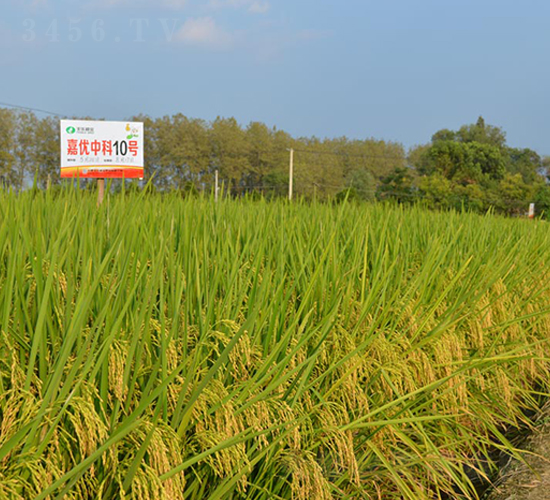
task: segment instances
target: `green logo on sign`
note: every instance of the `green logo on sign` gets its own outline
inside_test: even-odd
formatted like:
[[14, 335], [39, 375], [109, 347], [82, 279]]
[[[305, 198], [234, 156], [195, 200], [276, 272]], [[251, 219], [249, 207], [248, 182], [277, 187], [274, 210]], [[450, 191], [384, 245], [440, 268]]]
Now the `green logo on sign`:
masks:
[[67, 133], [72, 134], [74, 134], [76, 131], [77, 130], [73, 127], [69, 127], [66, 129]]

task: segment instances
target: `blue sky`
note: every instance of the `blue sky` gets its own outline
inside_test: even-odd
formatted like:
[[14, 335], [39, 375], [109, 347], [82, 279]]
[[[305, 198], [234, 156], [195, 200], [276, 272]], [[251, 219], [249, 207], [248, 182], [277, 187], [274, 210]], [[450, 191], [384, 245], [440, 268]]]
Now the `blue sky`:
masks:
[[0, 101], [52, 110], [64, 114], [122, 120], [139, 112], [157, 116], [181, 112], [188, 116], [211, 120], [218, 116], [233, 116], [243, 124], [258, 120], [300, 136], [374, 138], [398, 141], [408, 147], [426, 142], [440, 128], [457, 128], [483, 115], [488, 123], [504, 127], [511, 145], [532, 148], [543, 154], [550, 154], [550, 122], [547, 111], [550, 104], [550, 2], [544, 0], [180, 0], [1, 0], [0, 13]]

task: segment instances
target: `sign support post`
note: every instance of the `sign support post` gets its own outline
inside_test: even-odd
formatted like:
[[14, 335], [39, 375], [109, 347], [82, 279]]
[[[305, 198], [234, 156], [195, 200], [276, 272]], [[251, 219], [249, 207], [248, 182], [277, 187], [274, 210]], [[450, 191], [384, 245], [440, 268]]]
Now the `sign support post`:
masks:
[[97, 205], [98, 207], [102, 205], [104, 198], [105, 183], [105, 179], [98, 179], [98, 196]]

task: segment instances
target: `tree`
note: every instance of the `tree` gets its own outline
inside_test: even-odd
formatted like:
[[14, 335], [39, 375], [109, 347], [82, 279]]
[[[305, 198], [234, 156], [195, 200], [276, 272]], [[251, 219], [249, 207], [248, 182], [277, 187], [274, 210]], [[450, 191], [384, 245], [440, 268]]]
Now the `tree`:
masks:
[[507, 171], [513, 174], [519, 173], [526, 183], [533, 183], [539, 181], [541, 177], [542, 159], [537, 153], [532, 150], [527, 148], [523, 149], [515, 148], [506, 148], [507, 158], [506, 167]]
[[218, 169], [220, 173], [221, 178], [229, 182], [230, 187], [233, 191], [242, 193], [246, 178], [250, 171], [249, 156], [249, 144], [247, 140], [246, 134], [234, 118], [227, 119], [218, 117], [211, 125], [209, 132], [210, 148], [211, 153], [210, 164], [210, 170]]
[[457, 133], [448, 129], [442, 129], [434, 134], [432, 137], [432, 143], [440, 142], [453, 141], [457, 141]]
[[367, 169], [357, 169], [350, 173], [348, 180], [348, 188], [355, 190], [357, 199], [365, 201], [373, 201], [376, 196], [376, 182], [373, 175]]
[[251, 122], [246, 130], [246, 139], [248, 143], [248, 161], [250, 169], [246, 178], [248, 186], [252, 187], [263, 188], [264, 177], [275, 170], [276, 160], [274, 153], [272, 132], [266, 125], [258, 122]]
[[210, 147], [208, 135], [207, 125], [204, 121], [196, 119], [190, 119], [179, 113], [172, 118], [172, 130], [174, 145], [172, 149], [173, 160], [175, 163], [174, 174], [175, 188], [187, 190], [191, 182], [194, 185], [199, 182], [209, 173], [210, 157]]
[[428, 208], [446, 208], [451, 206], [451, 202], [453, 191], [451, 181], [439, 173], [436, 173], [430, 176], [423, 176], [419, 181], [419, 188], [425, 204]]
[[357, 170], [365, 170], [370, 172], [373, 176], [377, 185], [380, 183], [381, 179], [388, 176], [397, 168], [402, 168], [406, 166], [406, 157], [404, 149], [402, 145], [394, 142], [390, 142], [372, 139], [360, 140], [351, 140], [344, 137], [330, 141], [329, 148], [333, 151], [339, 154], [339, 161], [344, 177], [348, 178], [351, 172]]
[[34, 114], [30, 112], [18, 112], [16, 115], [16, 139], [14, 151], [14, 155], [16, 160], [15, 167], [15, 176], [14, 184], [18, 190], [23, 190], [26, 175], [34, 175], [35, 171], [33, 164], [33, 160], [36, 156], [36, 130], [38, 126], [38, 120]]
[[505, 159], [500, 149], [495, 146], [476, 142], [464, 143], [450, 141], [436, 142], [427, 152], [427, 158], [429, 166], [426, 171], [433, 172], [438, 172], [446, 178], [462, 184], [479, 183], [486, 178], [493, 179], [501, 179], [505, 172]]
[[456, 134], [459, 141], [466, 143], [477, 142], [477, 143], [486, 144], [499, 148], [504, 148], [506, 144], [506, 134], [501, 128], [489, 125], [486, 124], [484, 119], [480, 116], [475, 125], [466, 125], [460, 128]]
[[537, 215], [544, 215], [544, 218], [549, 219], [550, 217], [550, 186], [546, 184], [541, 184], [535, 192], [534, 199], [536, 210]]
[[280, 197], [284, 197], [288, 196], [289, 182], [289, 175], [286, 173], [278, 171], [274, 171], [265, 175], [263, 182], [263, 189], [265, 189], [266, 195], [269, 198]]
[[473, 142], [490, 145], [499, 148], [504, 148], [506, 144], [506, 134], [501, 128], [486, 124], [484, 118], [480, 116], [475, 124], [467, 125], [462, 126], [458, 131], [454, 131], [447, 129], [443, 129], [435, 133], [432, 137], [432, 143], [452, 141], [455, 142], [469, 143]]
[[502, 204], [500, 208], [506, 213], [510, 215], [520, 215], [525, 212], [526, 212], [529, 205], [535, 197], [535, 190], [533, 185], [527, 185], [520, 174], [515, 174], [507, 173], [503, 179], [499, 182], [499, 191]]
[[147, 178], [153, 178], [153, 182], [156, 188], [161, 189], [165, 189], [169, 186], [170, 180], [170, 172], [166, 172], [161, 164], [162, 162], [162, 148], [159, 143], [163, 129], [162, 125], [166, 123], [168, 119], [153, 119], [146, 115], [139, 115], [131, 117], [131, 121], [143, 122], [145, 131], [144, 140], [145, 174]]
[[13, 111], [5, 109], [0, 109], [0, 183], [5, 186], [12, 185], [16, 179], [15, 165], [16, 161], [15, 155], [16, 133], [16, 117]]
[[490, 205], [488, 202], [488, 191], [486, 187], [479, 184], [473, 184], [463, 185], [457, 184], [459, 185], [453, 185], [453, 192], [450, 198], [450, 205], [459, 210], [464, 209], [476, 212], [484, 212]]
[[165, 117], [154, 120], [146, 118], [146, 141], [145, 145], [148, 170], [155, 175], [155, 184], [162, 189], [184, 189], [188, 182], [197, 184], [207, 175], [210, 162], [210, 146], [206, 122], [199, 120], [189, 119], [180, 113], [171, 117]]
[[60, 133], [59, 128], [58, 121], [50, 117], [37, 121], [34, 129], [33, 142], [34, 146], [31, 157], [32, 163], [29, 170], [32, 175], [32, 169], [34, 169], [39, 186], [46, 187], [49, 183], [54, 184], [60, 183], [59, 170], [60, 161], [59, 138]]
[[413, 183], [413, 176], [409, 168], [396, 168], [393, 172], [382, 180], [382, 182], [377, 191], [377, 197], [381, 200], [394, 200], [400, 203], [412, 203], [416, 197], [416, 192]]

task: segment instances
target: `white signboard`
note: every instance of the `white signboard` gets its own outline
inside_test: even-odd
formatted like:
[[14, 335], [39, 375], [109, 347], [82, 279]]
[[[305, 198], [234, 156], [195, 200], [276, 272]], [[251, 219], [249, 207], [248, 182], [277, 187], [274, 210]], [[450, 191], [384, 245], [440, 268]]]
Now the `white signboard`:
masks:
[[61, 120], [61, 178], [137, 178], [142, 179], [144, 175], [144, 134], [143, 123], [70, 120]]

